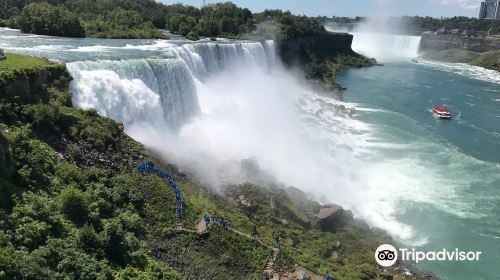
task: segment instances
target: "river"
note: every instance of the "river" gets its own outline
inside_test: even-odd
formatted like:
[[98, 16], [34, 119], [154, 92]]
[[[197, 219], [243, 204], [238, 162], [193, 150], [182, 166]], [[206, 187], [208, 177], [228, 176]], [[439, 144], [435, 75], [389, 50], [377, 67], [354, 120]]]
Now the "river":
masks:
[[[480, 262], [419, 262], [419, 268], [436, 273], [444, 279], [498, 279], [500, 275], [498, 265], [500, 257], [500, 73], [473, 66], [422, 60], [417, 63], [409, 63], [418, 52], [420, 37], [386, 35], [378, 36], [385, 45], [368, 43], [377, 35], [355, 34], [353, 47], [356, 51], [379, 58], [384, 66], [348, 71], [338, 81], [348, 88], [344, 95], [346, 101], [355, 103], [361, 110], [356, 118], [372, 126], [374, 151], [372, 160], [381, 167], [373, 172], [374, 184], [367, 189], [367, 193], [380, 208], [370, 207], [373, 220], [394, 235], [401, 246], [424, 251], [439, 251], [445, 248], [449, 250], [482, 251]], [[431, 117], [430, 109], [437, 105], [446, 105], [455, 117], [451, 121], [437, 120]]]
[[[67, 39], [39, 36], [20, 36], [12, 30], [0, 36], [0, 46], [8, 51], [42, 56], [66, 63], [73, 80], [71, 84], [74, 105], [83, 108], [94, 108], [100, 114], [124, 123], [126, 131], [130, 136], [154, 149], [202, 182], [217, 190], [223, 184], [249, 180], [259, 182], [277, 182], [298, 187], [324, 203], [339, 203], [373, 225], [386, 229], [395, 239], [399, 246], [424, 250], [456, 249], [482, 251], [480, 262], [421, 262], [417, 268], [436, 273], [444, 279], [499, 279], [500, 254], [500, 74], [466, 65], [421, 61], [411, 64], [408, 59], [418, 53], [418, 37], [393, 37], [390, 52], [368, 44], [369, 36], [355, 36], [354, 49], [381, 60], [384, 66], [345, 71], [338, 82], [347, 88], [342, 102], [315, 92], [297, 75], [286, 70], [280, 64], [271, 41], [265, 43], [229, 41], [189, 43], [183, 40], [129, 40]], [[447, 105], [454, 116], [450, 122], [433, 119], [430, 111], [433, 105]], [[250, 160], [261, 169], [258, 176], [246, 169], [243, 163]]]

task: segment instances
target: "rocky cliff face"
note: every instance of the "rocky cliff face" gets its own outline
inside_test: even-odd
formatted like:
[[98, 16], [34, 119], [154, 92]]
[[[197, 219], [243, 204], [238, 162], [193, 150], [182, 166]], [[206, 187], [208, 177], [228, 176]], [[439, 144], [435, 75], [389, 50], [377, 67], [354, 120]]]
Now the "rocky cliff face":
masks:
[[428, 51], [441, 50], [458, 49], [470, 51], [484, 53], [482, 52], [494, 51], [500, 49], [500, 39], [487, 38], [483, 37], [470, 37], [451, 35], [444, 35], [424, 34], [421, 41], [420, 50], [424, 52]]

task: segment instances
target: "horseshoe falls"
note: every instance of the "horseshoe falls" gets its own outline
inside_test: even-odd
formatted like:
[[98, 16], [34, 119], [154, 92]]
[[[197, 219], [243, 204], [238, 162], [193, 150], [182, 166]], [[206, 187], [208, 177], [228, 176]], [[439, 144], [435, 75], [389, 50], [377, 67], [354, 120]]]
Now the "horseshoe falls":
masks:
[[[213, 42], [206, 40], [196, 43], [179, 40], [129, 40], [67, 39], [38, 36], [9, 36], [9, 40], [0, 40], [0, 46], [8, 51], [36, 55], [67, 63], [67, 68], [73, 78], [71, 89], [74, 105], [86, 109], [95, 109], [99, 114], [124, 123], [126, 133], [155, 151], [204, 184], [217, 190], [221, 185], [246, 181], [274, 183], [298, 187], [323, 203], [338, 203], [375, 226], [386, 229], [401, 247], [427, 251], [457, 248], [483, 252], [481, 261], [474, 263], [455, 263], [425, 262], [417, 264], [422, 270], [435, 272], [443, 279], [498, 279], [495, 268], [500, 261], [500, 119], [500, 75], [496, 72], [472, 66], [421, 60], [417, 65], [408, 61], [418, 53], [419, 38], [393, 36], [389, 38], [355, 33], [354, 49], [383, 62], [385, 66], [348, 70], [340, 76], [338, 82], [347, 88], [341, 101], [309, 87], [300, 75], [281, 67], [273, 42], [223, 41]], [[435, 104], [448, 106], [455, 118], [451, 122], [433, 119], [430, 110]], [[248, 172], [248, 164], [260, 172]]]
[[350, 33], [354, 36], [352, 46], [353, 50], [368, 57], [376, 58], [380, 62], [384, 62], [399, 61], [403, 59], [409, 59], [418, 57], [421, 39], [421, 36], [400, 35], [396, 33], [390, 32], [397, 30], [398, 26], [390, 26], [389, 23], [382, 19], [372, 19], [367, 22], [364, 22], [356, 27], [353, 31], [338, 29], [336, 25], [332, 24], [327, 24], [323, 27], [332, 32]]
[[402, 58], [414, 58], [419, 56], [419, 49], [421, 38], [420, 36], [413, 36], [371, 33], [355, 32], [354, 34], [354, 39], [352, 48], [357, 52], [370, 57], [374, 57], [383, 62], [388, 61], [398, 60]]

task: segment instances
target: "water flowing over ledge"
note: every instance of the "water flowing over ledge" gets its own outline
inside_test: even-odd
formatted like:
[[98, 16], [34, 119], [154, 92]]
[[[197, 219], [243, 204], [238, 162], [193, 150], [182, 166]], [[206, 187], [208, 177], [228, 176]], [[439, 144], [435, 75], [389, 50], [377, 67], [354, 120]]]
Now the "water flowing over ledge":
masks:
[[277, 60], [273, 41], [268, 41], [264, 43], [252, 42], [221, 44], [213, 43], [186, 44], [181, 46], [173, 46], [167, 47], [163, 50], [171, 54], [172, 58], [83, 61], [69, 62], [66, 67], [74, 79], [71, 84], [74, 104], [78, 107], [96, 109], [101, 115], [108, 116], [127, 125], [136, 122], [145, 122], [160, 128], [167, 126], [171, 128], [177, 128], [199, 113], [200, 109], [198, 104], [196, 84], [222, 71], [241, 65], [266, 69], [274, 66]]

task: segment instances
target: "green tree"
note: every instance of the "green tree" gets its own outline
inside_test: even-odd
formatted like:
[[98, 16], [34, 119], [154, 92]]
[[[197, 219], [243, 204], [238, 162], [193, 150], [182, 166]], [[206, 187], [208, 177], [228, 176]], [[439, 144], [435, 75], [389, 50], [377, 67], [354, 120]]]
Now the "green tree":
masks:
[[25, 7], [18, 19], [18, 23], [22, 31], [28, 33], [32, 33], [46, 35], [73, 37], [84, 37], [85, 35], [84, 29], [78, 17], [63, 6], [54, 6], [47, 3], [32, 3]]
[[68, 187], [61, 192], [59, 196], [60, 209], [63, 214], [70, 220], [77, 224], [81, 224], [86, 221], [89, 213], [89, 201], [90, 199], [88, 194], [81, 191], [73, 187]]
[[110, 23], [120, 27], [129, 28], [133, 28], [138, 26], [144, 22], [141, 16], [138, 12], [130, 10], [126, 10], [122, 8], [118, 8], [114, 10], [107, 16], [107, 18]]
[[19, 9], [15, 6], [15, 1], [13, 0], [4, 0], [0, 1], [0, 19], [8, 19], [18, 14], [19, 13]]
[[189, 32], [193, 31], [196, 26], [197, 22], [196, 18], [187, 15], [175, 13], [173, 14], [169, 14], [166, 19], [166, 28], [170, 31], [174, 33], [179, 34], [183, 36], [186, 36]]

